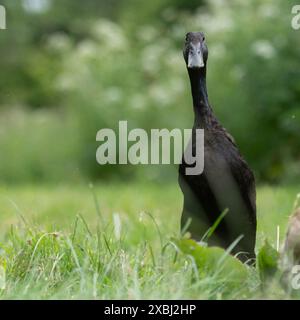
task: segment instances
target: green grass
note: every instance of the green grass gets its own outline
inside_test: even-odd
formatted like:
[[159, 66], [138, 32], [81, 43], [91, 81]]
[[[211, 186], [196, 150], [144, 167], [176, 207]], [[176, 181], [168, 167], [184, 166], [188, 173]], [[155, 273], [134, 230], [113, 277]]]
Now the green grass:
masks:
[[[182, 197], [177, 186], [145, 184], [117, 184], [112, 183], [94, 186], [40, 186], [0, 187], [0, 289], [0, 298], [5, 299], [156, 299], [180, 299], [185, 298], [198, 299], [289, 298], [277, 284], [265, 291], [261, 292], [258, 272], [249, 267], [247, 281], [237, 282], [228, 290], [227, 279], [220, 275], [217, 267], [204, 274], [198, 270], [194, 260], [190, 256], [180, 252], [172, 239], [178, 239]], [[258, 188], [258, 235], [257, 248], [260, 248], [265, 238], [275, 247], [277, 238], [277, 226], [280, 226], [280, 240], [283, 240], [288, 217], [291, 213], [296, 196], [300, 191], [296, 186], [280, 187], [264, 187]]]

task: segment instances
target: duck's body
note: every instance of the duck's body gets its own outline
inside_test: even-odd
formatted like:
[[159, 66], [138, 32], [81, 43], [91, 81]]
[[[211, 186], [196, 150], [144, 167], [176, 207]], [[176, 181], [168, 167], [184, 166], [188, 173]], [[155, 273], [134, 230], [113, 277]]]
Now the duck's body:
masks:
[[[195, 119], [192, 134], [193, 142], [192, 147], [195, 151], [195, 135], [196, 129], [204, 129], [204, 171], [198, 175], [186, 175], [186, 168], [191, 166], [184, 161], [184, 157], [179, 169], [179, 183], [184, 196], [184, 204], [181, 224], [183, 228], [191, 218], [188, 230], [193, 238], [200, 240], [223, 212], [228, 208], [228, 212], [207, 242], [211, 245], [217, 245], [227, 248], [241, 236], [242, 237], [232, 251], [233, 254], [239, 253], [238, 257], [243, 261], [255, 258], [256, 218], [255, 191], [255, 183], [253, 173], [241, 156], [232, 138], [220, 124], [215, 117], [209, 103], [206, 88], [206, 70], [207, 48], [200, 47], [204, 54], [203, 66], [194, 68], [190, 66], [190, 61], [187, 62], [192, 91]], [[203, 37], [203, 33], [188, 33], [187, 41], [197, 43]]]

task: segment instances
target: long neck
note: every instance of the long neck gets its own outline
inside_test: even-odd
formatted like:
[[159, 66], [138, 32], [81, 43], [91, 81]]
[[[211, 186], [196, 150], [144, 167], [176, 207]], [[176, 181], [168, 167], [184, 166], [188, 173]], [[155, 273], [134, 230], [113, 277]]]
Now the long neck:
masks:
[[211, 122], [210, 120], [213, 116], [212, 110], [209, 104], [206, 83], [206, 67], [199, 69], [188, 69], [190, 80], [193, 100], [193, 104], [195, 116], [195, 122], [198, 124], [204, 124], [202, 125], [208, 124]]

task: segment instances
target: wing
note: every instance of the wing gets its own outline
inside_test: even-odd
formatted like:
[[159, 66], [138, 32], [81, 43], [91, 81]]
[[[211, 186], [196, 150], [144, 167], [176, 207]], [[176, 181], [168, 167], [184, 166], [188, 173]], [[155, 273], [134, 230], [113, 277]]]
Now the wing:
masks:
[[241, 194], [249, 213], [251, 222], [256, 226], [256, 197], [255, 180], [254, 175], [245, 160], [241, 157], [238, 152], [238, 159], [230, 162], [230, 166], [231, 172], [240, 189]]
[[251, 219], [256, 225], [256, 197], [255, 178], [253, 173], [249, 167], [247, 163], [243, 158], [240, 153], [234, 139], [228, 132], [224, 127], [221, 127], [221, 131], [222, 130], [230, 145], [227, 150], [231, 149], [232, 151], [228, 160], [230, 167], [231, 173], [240, 188], [241, 193], [244, 201], [251, 215]]

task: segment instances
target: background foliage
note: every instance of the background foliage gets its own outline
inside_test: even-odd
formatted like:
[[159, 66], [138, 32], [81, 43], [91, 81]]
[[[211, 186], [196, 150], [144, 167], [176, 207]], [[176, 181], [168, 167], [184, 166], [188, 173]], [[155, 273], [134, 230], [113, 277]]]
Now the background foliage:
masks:
[[234, 136], [241, 150], [261, 181], [299, 180], [300, 148], [300, 58], [299, 32], [291, 28], [291, 8], [294, 1], [266, 0], [203, 1], [165, 0], [140, 1], [136, 0], [85, 1], [73, 0], [1, 0], [7, 11], [8, 29], [0, 33], [0, 145], [1, 151], [0, 172], [1, 180], [9, 183], [35, 181], [67, 181], [125, 178], [138, 178], [141, 174], [144, 179], [167, 180], [174, 176], [173, 166], [138, 167], [120, 166], [99, 167], [95, 160], [97, 144], [95, 140], [96, 132], [103, 127], [116, 128], [119, 120], [129, 120], [129, 127], [152, 128], [190, 128], [192, 124], [192, 113], [189, 83], [181, 51], [185, 33], [192, 30], [205, 30], [210, 53], [208, 65], [208, 86], [211, 104], [222, 123]]

